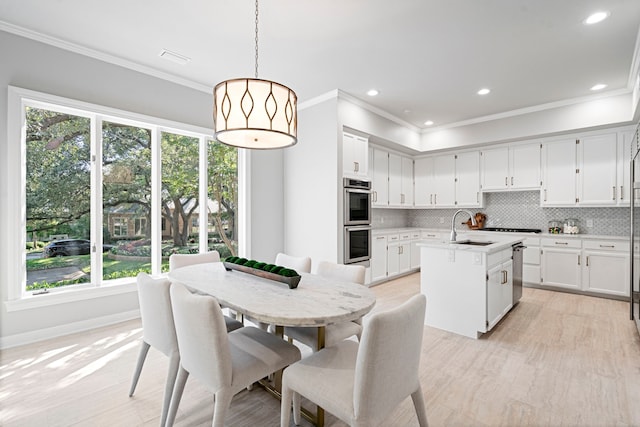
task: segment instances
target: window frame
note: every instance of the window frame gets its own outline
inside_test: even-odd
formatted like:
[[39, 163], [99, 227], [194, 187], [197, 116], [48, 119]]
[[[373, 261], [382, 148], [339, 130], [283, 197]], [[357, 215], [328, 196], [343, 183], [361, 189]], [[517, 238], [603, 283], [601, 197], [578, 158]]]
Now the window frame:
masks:
[[[39, 295], [26, 291], [26, 187], [26, 106], [53, 110], [89, 118], [90, 124], [92, 166], [91, 173], [91, 232], [92, 244], [102, 248], [102, 213], [101, 160], [102, 135], [102, 121], [108, 121], [150, 129], [152, 137], [151, 161], [152, 165], [151, 190], [152, 205], [151, 232], [156, 237], [151, 249], [152, 275], [161, 275], [161, 243], [162, 227], [160, 211], [161, 201], [161, 148], [160, 139], [163, 131], [197, 138], [199, 145], [199, 179], [201, 200], [207, 200], [207, 144], [213, 140], [210, 129], [103, 106], [12, 86], [8, 86], [8, 118], [7, 127], [8, 155], [4, 162], [7, 180], [5, 190], [9, 206], [21, 207], [6, 210], [5, 226], [7, 262], [5, 304], [7, 312], [135, 291], [135, 278], [102, 281], [102, 274], [92, 275], [92, 283], [79, 286], [65, 287]], [[238, 149], [238, 210], [237, 214], [238, 232], [237, 240], [239, 251], [245, 254], [248, 249], [248, 217], [247, 192], [249, 155], [248, 150]], [[91, 271], [102, 272], [102, 258], [96, 255], [91, 258]], [[207, 229], [200, 227], [200, 252], [207, 251]], [[206, 215], [207, 203], [200, 203], [200, 214]], [[8, 183], [21, 183], [19, 192]]]

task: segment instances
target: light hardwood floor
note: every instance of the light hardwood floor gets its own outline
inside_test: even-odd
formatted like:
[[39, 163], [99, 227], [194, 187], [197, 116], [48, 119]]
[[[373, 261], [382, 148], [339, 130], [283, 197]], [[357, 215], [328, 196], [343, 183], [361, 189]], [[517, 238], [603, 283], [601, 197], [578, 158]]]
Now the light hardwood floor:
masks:
[[[491, 334], [474, 340], [425, 326], [420, 376], [431, 426], [640, 426], [640, 340], [628, 315], [628, 304], [618, 301], [526, 288], [522, 300]], [[139, 347], [141, 328], [139, 320], [3, 351], [0, 357], [0, 426], [154, 426], [158, 424], [168, 359], [152, 348], [150, 352], [134, 397], [128, 398], [128, 390]], [[227, 421], [228, 426], [279, 426], [279, 402], [258, 387], [234, 396]], [[192, 378], [187, 384], [176, 422], [177, 426], [210, 426], [213, 397]], [[419, 291], [419, 274], [413, 274], [373, 288], [379, 299], [374, 312], [396, 306]], [[418, 426], [411, 402], [408, 398], [381, 426]], [[327, 426], [345, 425], [327, 413]]]

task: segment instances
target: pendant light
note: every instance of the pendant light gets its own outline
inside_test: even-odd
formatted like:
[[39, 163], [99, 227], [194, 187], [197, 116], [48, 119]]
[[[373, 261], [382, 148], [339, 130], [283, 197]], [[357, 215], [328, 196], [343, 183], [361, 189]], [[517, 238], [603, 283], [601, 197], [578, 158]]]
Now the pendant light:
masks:
[[255, 1], [255, 78], [242, 78], [227, 80], [216, 85], [213, 92], [214, 96], [214, 110], [213, 114], [215, 130], [214, 136], [217, 141], [236, 147], [252, 149], [272, 149], [288, 147], [297, 143], [297, 97], [294, 91], [282, 84], [258, 78], [258, 0]]

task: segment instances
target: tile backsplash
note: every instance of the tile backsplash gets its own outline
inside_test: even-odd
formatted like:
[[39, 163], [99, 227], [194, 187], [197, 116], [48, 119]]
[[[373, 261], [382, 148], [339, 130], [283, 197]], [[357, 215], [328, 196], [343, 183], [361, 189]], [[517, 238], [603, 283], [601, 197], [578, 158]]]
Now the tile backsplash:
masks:
[[[481, 212], [487, 215], [486, 227], [540, 228], [545, 232], [549, 221], [556, 220], [562, 222], [567, 218], [577, 219], [581, 234], [628, 236], [630, 232], [630, 211], [629, 207], [575, 208], [544, 208], [540, 206], [540, 191], [521, 191], [519, 192], [500, 192], [484, 194], [484, 209], [475, 208], [467, 209], [473, 212]], [[450, 228], [452, 214], [458, 209], [372, 209], [373, 228], [415, 227], [424, 228]], [[458, 219], [462, 222], [468, 219], [459, 214]], [[592, 223], [592, 227], [587, 227], [588, 222]]]

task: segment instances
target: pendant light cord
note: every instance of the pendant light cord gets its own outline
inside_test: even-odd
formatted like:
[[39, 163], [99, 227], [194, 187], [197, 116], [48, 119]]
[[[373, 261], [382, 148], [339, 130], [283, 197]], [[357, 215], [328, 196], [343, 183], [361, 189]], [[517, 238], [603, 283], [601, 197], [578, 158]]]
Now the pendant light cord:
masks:
[[255, 78], [258, 79], [258, 0], [256, 0], [255, 3]]

